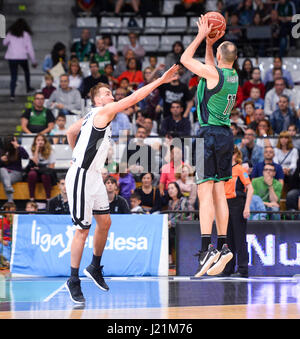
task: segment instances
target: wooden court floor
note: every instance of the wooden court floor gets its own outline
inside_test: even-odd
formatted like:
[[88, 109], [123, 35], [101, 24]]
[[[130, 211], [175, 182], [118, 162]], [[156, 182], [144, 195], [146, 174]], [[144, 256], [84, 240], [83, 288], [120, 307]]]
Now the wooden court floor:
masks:
[[82, 278], [82, 289], [86, 299], [86, 304], [80, 308], [72, 303], [64, 286], [66, 278], [62, 277], [54, 278], [16, 278], [0, 275], [0, 319], [126, 319], [284, 319], [300, 319], [300, 280], [296, 277], [265, 277], [235, 278], [202, 277], [201, 279], [171, 276], [167, 277], [106, 277], [110, 289], [107, 293], [100, 290], [88, 278]]

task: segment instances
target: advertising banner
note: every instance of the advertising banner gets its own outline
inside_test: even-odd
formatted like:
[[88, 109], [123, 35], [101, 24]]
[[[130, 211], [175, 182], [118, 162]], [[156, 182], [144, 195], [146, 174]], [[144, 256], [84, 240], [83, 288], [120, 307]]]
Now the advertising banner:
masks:
[[[168, 236], [167, 215], [111, 215], [112, 223], [101, 262], [104, 267], [104, 276], [153, 276], [168, 275]], [[18, 215], [14, 217], [11, 263], [11, 271], [13, 275], [48, 276], [68, 276], [70, 272], [70, 257], [71, 245], [75, 230], [69, 215]], [[93, 236], [96, 224], [94, 220], [86, 241], [80, 268], [80, 275], [83, 275], [83, 269], [90, 264], [93, 253]]]

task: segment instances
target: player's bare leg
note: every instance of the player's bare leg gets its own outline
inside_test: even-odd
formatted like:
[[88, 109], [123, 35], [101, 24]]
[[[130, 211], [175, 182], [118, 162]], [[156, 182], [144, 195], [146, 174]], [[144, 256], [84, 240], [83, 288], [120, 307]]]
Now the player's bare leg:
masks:
[[199, 210], [199, 214], [201, 235], [201, 243], [202, 241], [201, 250], [197, 255], [199, 259], [199, 265], [195, 276], [200, 277], [206, 273], [210, 268], [212, 264], [218, 260], [220, 253], [215, 249], [211, 243], [211, 239], [212, 227], [214, 219], [215, 213], [213, 195], [214, 181], [207, 181], [198, 185]]
[[207, 272], [208, 275], [217, 275], [221, 273], [224, 269], [227, 264], [233, 257], [232, 252], [228, 249], [227, 242], [227, 231], [229, 215], [229, 211], [225, 193], [224, 181], [214, 183], [213, 193], [213, 197], [215, 210], [217, 231], [218, 237], [217, 249], [220, 253], [219, 259]]
[[96, 222], [96, 226], [93, 239], [93, 256], [91, 264], [84, 270], [85, 275], [93, 280], [97, 287], [108, 292], [109, 288], [103, 279], [102, 270], [103, 266], [100, 266], [102, 256], [107, 239], [108, 234], [111, 224], [111, 219], [109, 214], [105, 214], [101, 215], [94, 215]]

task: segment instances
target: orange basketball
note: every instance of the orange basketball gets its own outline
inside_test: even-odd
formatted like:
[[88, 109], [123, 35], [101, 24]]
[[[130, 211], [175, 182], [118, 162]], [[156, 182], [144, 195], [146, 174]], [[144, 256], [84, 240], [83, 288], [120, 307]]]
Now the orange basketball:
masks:
[[214, 38], [217, 33], [218, 29], [220, 31], [225, 31], [226, 27], [226, 22], [224, 16], [218, 12], [209, 12], [204, 15], [208, 18], [208, 25], [211, 25], [212, 23], [213, 27], [211, 32], [209, 35], [210, 38]]

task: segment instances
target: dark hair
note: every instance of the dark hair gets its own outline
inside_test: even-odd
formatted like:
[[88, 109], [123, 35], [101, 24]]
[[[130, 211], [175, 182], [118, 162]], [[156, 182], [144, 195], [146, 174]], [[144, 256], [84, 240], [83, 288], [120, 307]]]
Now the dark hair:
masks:
[[51, 53], [51, 58], [54, 66], [59, 62], [59, 58], [62, 57], [65, 61], [65, 56], [59, 56], [59, 51], [64, 50], [66, 50], [66, 46], [62, 43], [61, 42], [57, 42], [53, 47]]
[[142, 173], [140, 177], [141, 181], [145, 175], [150, 174], [151, 175], [151, 179], [154, 180], [154, 176], [153, 173], [149, 172], [145, 172], [147, 173]]
[[31, 35], [33, 35], [31, 29], [25, 19], [21, 18], [19, 18], [9, 27], [8, 32], [17, 37], [21, 37], [25, 31]]
[[118, 185], [117, 181], [113, 176], [109, 176], [105, 178], [104, 184], [105, 184], [109, 181], [111, 181], [111, 183]]
[[3, 148], [4, 154], [7, 153], [8, 162], [10, 163], [18, 160], [19, 153], [18, 149], [15, 149], [11, 142], [14, 141], [15, 136], [5, 136], [3, 140]]
[[178, 104], [179, 105], [183, 108], [183, 104], [182, 101], [178, 100], [175, 100], [171, 102], [171, 106], [170, 107], [174, 104]]
[[168, 188], [170, 184], [174, 184], [177, 190], [177, 198], [179, 199], [183, 196], [180, 188], [177, 182], [173, 181], [175, 182], [171, 182], [168, 184]]
[[139, 193], [135, 192], [131, 194], [130, 198], [136, 198], [136, 199], [141, 201], [141, 195]]

